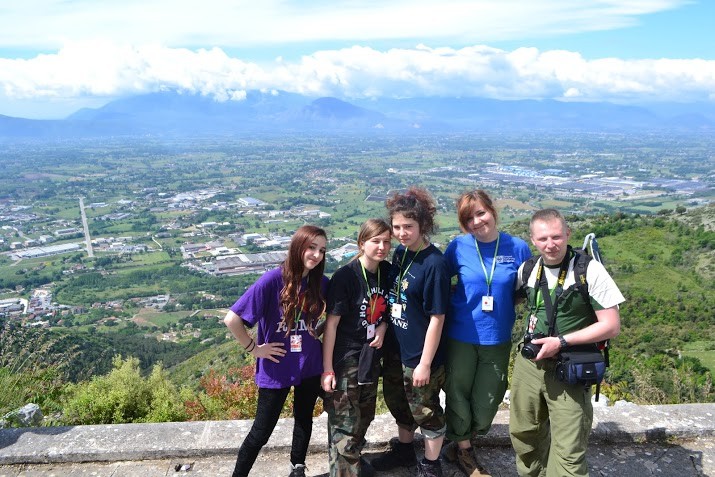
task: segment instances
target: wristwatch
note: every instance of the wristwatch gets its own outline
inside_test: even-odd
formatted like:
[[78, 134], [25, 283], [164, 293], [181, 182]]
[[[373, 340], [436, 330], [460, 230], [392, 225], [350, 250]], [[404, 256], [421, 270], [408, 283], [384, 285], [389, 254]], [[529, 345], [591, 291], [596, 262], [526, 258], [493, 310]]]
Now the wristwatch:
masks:
[[560, 344], [560, 346], [562, 349], [567, 347], [568, 345], [563, 335], [559, 335], [558, 337]]

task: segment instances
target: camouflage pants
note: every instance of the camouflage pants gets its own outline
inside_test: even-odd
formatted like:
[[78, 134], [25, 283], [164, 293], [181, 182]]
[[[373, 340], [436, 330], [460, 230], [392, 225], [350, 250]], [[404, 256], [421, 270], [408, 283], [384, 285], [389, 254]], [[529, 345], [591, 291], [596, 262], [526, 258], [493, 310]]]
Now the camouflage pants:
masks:
[[358, 358], [347, 358], [341, 368], [336, 374], [336, 389], [331, 393], [326, 394], [325, 405], [328, 417], [329, 459], [331, 477], [360, 477], [360, 459], [361, 451], [365, 443], [364, 437], [370, 424], [374, 420], [377, 390], [377, 382], [370, 384], [358, 385]]
[[414, 368], [402, 365], [398, 352], [393, 351], [389, 352], [385, 351], [383, 355], [383, 393], [385, 401], [398, 426], [409, 431], [414, 431], [419, 426], [424, 436], [430, 440], [444, 436], [446, 431], [446, 421], [444, 411], [440, 403], [439, 394], [445, 383], [445, 369], [443, 365], [431, 370], [430, 381], [428, 385], [416, 388], [412, 385]]

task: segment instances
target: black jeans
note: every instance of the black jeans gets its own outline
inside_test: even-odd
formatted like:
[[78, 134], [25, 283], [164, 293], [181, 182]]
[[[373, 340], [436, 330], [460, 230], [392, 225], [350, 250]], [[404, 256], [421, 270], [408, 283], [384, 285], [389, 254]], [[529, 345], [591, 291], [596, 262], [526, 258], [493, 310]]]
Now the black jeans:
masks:
[[[247, 477], [261, 449], [268, 441], [277, 423], [283, 406], [290, 390], [289, 386], [288, 388], [275, 389], [259, 388], [256, 415], [251, 429], [240, 447], [233, 477]], [[300, 385], [294, 387], [294, 424], [292, 444], [290, 458], [291, 464], [304, 464], [312, 432], [312, 417], [315, 405], [320, 389], [320, 375], [303, 380]]]

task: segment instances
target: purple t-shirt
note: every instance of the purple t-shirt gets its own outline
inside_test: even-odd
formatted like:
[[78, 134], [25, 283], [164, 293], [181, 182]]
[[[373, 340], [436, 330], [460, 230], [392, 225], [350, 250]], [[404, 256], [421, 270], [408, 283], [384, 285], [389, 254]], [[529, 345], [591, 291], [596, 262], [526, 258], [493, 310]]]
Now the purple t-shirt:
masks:
[[[255, 381], [259, 388], [269, 388], [276, 389], [299, 385], [303, 379], [322, 374], [322, 343], [310, 334], [303, 314], [288, 337], [286, 334], [286, 328], [282, 321], [282, 310], [280, 306], [280, 293], [284, 285], [280, 267], [266, 272], [241, 296], [230, 309], [242, 318], [247, 327], [251, 328], [258, 323], [258, 329], [255, 341], [257, 345], [269, 342], [283, 342], [287, 354], [279, 360], [278, 364], [267, 359], [257, 358]], [[301, 337], [301, 352], [291, 352], [290, 336], [295, 334]], [[323, 298], [326, 293], [328, 279], [323, 277], [321, 286]], [[302, 284], [302, 289], [305, 285], [305, 279]]]

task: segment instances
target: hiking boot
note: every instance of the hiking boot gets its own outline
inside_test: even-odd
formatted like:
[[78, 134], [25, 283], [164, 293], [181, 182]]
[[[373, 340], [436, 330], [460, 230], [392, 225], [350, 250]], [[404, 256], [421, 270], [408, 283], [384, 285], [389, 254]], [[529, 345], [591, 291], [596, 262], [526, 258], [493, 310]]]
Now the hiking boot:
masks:
[[420, 461], [418, 468], [418, 477], [443, 477], [442, 471], [441, 464], [439, 458], [435, 461], [430, 461], [425, 458]]
[[417, 460], [413, 443], [402, 443], [395, 439], [391, 439], [389, 443], [391, 448], [371, 461], [372, 467], [378, 471], [388, 471], [398, 467], [408, 467], [417, 465]]
[[474, 448], [471, 447], [467, 449], [457, 449], [457, 467], [468, 477], [491, 477], [479, 463], [476, 458]]
[[304, 464], [294, 464], [296, 465], [291, 464], [291, 472], [288, 477], [305, 477], [305, 473], [306, 467]]
[[446, 441], [441, 450], [441, 456], [448, 462], [455, 462], [457, 459], [458, 447], [457, 442], [453, 441]]
[[375, 468], [364, 457], [360, 457], [360, 473], [361, 477], [374, 477], [376, 473]]

